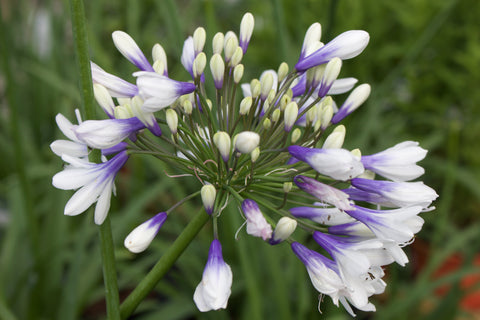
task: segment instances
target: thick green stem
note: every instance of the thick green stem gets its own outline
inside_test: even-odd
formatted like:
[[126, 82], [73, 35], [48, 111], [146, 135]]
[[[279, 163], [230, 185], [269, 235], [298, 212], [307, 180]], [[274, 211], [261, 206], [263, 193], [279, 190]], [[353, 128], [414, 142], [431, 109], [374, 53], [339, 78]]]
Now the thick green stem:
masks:
[[140, 303], [148, 294], [169, 270], [205, 224], [209, 220], [210, 216], [203, 211], [196, 215], [156, 264], [146, 276], [124, 301], [120, 307], [121, 317], [123, 319], [128, 318], [134, 311]]
[[[86, 119], [91, 119], [95, 118], [95, 108], [93, 104], [93, 93], [87, 35], [86, 30], [86, 21], [83, 0], [70, 0], [72, 23], [73, 32], [75, 40], [75, 47], [78, 71], [80, 76], [83, 113]], [[111, 320], [115, 320], [120, 319], [119, 298], [113, 240], [109, 217], [107, 217], [102, 225], [98, 227], [101, 243], [101, 247], [107, 310], [107, 317]], [[100, 151], [98, 150], [90, 154], [89, 159], [94, 162], [100, 162]]]

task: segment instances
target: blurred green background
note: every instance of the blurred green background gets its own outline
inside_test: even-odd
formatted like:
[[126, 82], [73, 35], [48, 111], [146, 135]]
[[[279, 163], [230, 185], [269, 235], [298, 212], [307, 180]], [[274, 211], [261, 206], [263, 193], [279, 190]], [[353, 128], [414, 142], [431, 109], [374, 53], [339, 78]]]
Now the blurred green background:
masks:
[[[480, 118], [480, 0], [415, 0], [393, 1], [364, 0], [176, 1], [170, 0], [114, 1], [86, 1], [87, 27], [92, 60], [108, 71], [127, 79], [135, 68], [122, 57], [111, 42], [111, 32], [118, 29], [129, 32], [149, 58], [151, 47], [158, 41], [167, 51], [170, 74], [183, 81], [189, 78], [179, 62], [184, 39], [200, 25], [207, 29], [207, 53], [213, 36], [217, 31], [238, 30], [242, 14], [248, 10], [255, 15], [255, 30], [248, 52], [243, 61], [246, 67], [244, 79], [260, 76], [260, 70], [277, 68], [282, 61], [295, 65], [306, 29], [314, 22], [321, 22], [323, 29], [322, 41], [327, 41], [348, 29], [364, 29], [371, 34], [370, 44], [360, 57], [344, 62], [341, 76], [353, 76], [372, 85], [372, 95], [363, 106], [347, 119], [347, 148], [360, 147], [365, 154], [377, 152], [404, 140], [417, 140], [430, 152], [422, 164], [426, 170], [423, 180], [440, 194], [435, 211], [422, 215], [426, 222], [414, 244], [406, 249], [411, 261], [405, 269], [393, 264], [386, 269], [387, 291], [373, 299], [378, 312], [367, 314], [359, 312], [359, 319], [480, 319], [480, 286], [471, 275], [480, 276]], [[0, 319], [100, 319], [106, 317], [98, 235], [91, 213], [73, 217], [63, 217], [63, 207], [71, 193], [57, 190], [51, 186], [51, 177], [62, 168], [62, 162], [49, 150], [49, 143], [62, 136], [53, 120], [59, 111], [73, 120], [73, 110], [80, 105], [79, 82], [76, 66], [68, 1], [47, 0], [43, 1], [1, 0], [0, 141]], [[317, 312], [317, 296], [302, 265], [285, 244], [274, 247], [241, 233], [237, 242], [233, 235], [241, 224], [239, 215], [225, 215], [221, 220], [220, 230], [225, 259], [232, 267], [234, 274], [233, 292], [227, 310], [202, 314], [196, 310], [192, 297], [203, 270], [211, 237], [210, 226], [206, 226], [164, 279], [140, 306], [132, 319], [347, 319], [347, 312], [334, 306], [327, 297], [322, 305], [323, 315]], [[111, 212], [121, 299], [129, 293], [174, 240], [202, 204], [190, 202], [177, 209], [147, 252], [134, 256], [123, 247], [123, 239], [136, 225], [170, 206], [198, 188], [197, 184], [165, 177], [165, 168], [149, 158], [134, 157], [117, 180], [117, 196], [112, 202]]]

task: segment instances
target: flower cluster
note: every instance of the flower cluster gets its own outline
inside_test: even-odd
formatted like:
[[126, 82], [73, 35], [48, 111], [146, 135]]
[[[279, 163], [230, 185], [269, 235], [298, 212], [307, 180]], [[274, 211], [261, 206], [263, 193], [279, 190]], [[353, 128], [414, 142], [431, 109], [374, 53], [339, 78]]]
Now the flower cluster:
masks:
[[[69, 165], [53, 177], [53, 186], [63, 189], [78, 189], [65, 206], [65, 215], [78, 215], [96, 202], [95, 223], [101, 224], [107, 215], [116, 174], [134, 154], [150, 154], [199, 183], [199, 190], [182, 201], [201, 195], [206, 212], [211, 216], [214, 233], [202, 279], [192, 298], [201, 312], [226, 308], [232, 285], [232, 271], [224, 259], [216, 227], [220, 214], [229, 202], [236, 201], [246, 224], [246, 233], [273, 245], [288, 241], [293, 252], [305, 266], [313, 285], [321, 295], [328, 295], [336, 305], [340, 302], [350, 314], [354, 315], [353, 307], [366, 311], [376, 310], [369, 297], [383, 292], [386, 284], [382, 279], [384, 266], [394, 262], [404, 266], [409, 260], [401, 248], [411, 243], [424, 222], [419, 214], [428, 210], [437, 196], [435, 191], [421, 182], [410, 182], [423, 174], [425, 170], [416, 164], [428, 153], [417, 142], [405, 141], [376, 154], [363, 155], [359, 149], [351, 150], [343, 148], [347, 128], [340, 123], [367, 99], [370, 93], [369, 84], [358, 84], [355, 78], [339, 78], [343, 60], [353, 58], [363, 51], [369, 40], [368, 32], [358, 30], [346, 31], [324, 45], [321, 41], [321, 26], [316, 22], [307, 30], [297, 63], [291, 71], [287, 63], [281, 63], [277, 70], [265, 70], [258, 78], [242, 84], [244, 69], [242, 60], [247, 51], [254, 27], [254, 17], [248, 12], [242, 19], [238, 36], [233, 31], [215, 34], [212, 41], [212, 54], [208, 61], [205, 51], [206, 31], [201, 27], [185, 40], [181, 60], [192, 79], [176, 80], [169, 74], [166, 54], [160, 44], [154, 44], [151, 63], [131, 37], [120, 30], [112, 34], [114, 43], [121, 54], [139, 69], [130, 82], [109, 73], [92, 62], [91, 66], [95, 98], [109, 119], [82, 121], [78, 116], [78, 124], [73, 124], [59, 113], [56, 123], [68, 139], [54, 141], [50, 148]], [[176, 206], [159, 213], [133, 230], [125, 239], [125, 247], [135, 254], [146, 249]], [[93, 163], [87, 158], [90, 149], [101, 149], [102, 163]], [[309, 249], [298, 241], [312, 236], [318, 246]], [[336, 103], [331, 96], [349, 93], [342, 103]]]

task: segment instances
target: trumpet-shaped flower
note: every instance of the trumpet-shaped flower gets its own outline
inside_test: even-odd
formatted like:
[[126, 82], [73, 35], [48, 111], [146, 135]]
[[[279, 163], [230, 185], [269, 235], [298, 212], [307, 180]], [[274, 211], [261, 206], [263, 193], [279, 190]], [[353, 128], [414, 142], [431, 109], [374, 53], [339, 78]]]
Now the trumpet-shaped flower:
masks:
[[361, 161], [365, 168], [393, 181], [407, 181], [415, 179], [422, 175], [424, 173], [424, 169], [415, 163], [425, 158], [427, 151], [419, 146], [419, 142], [405, 141], [398, 144], [381, 152], [372, 155], [362, 156]]
[[70, 199], [66, 204], [64, 214], [73, 216], [81, 213], [88, 209], [93, 203], [97, 202], [95, 210], [94, 219], [96, 224], [102, 224], [107, 215], [110, 205], [110, 200], [112, 192], [114, 188], [114, 180], [116, 175], [126, 162], [128, 158], [126, 151], [122, 151], [111, 159], [106, 162], [98, 164], [92, 163], [85, 160], [65, 155], [61, 158], [70, 164], [62, 171], [58, 173], [53, 177], [52, 182], [53, 186], [59, 189], [68, 190], [79, 189]]
[[354, 178], [364, 172], [363, 164], [358, 160], [348, 150], [342, 149], [321, 149], [309, 148], [298, 146], [290, 146], [288, 150], [292, 156], [299, 160], [306, 162], [315, 170], [320, 173], [336, 179], [345, 181]]

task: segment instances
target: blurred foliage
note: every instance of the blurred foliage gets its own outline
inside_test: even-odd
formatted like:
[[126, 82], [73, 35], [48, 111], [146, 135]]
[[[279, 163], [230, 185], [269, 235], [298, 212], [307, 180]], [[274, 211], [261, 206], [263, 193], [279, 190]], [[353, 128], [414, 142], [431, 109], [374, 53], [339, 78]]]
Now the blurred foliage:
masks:
[[[460, 283], [466, 275], [479, 272], [472, 262], [479, 251], [480, 166], [480, 108], [480, 26], [478, 18], [480, 2], [476, 0], [406, 0], [402, 1], [350, 0], [190, 1], [144, 0], [140, 1], [87, 1], [86, 11], [92, 60], [108, 71], [127, 79], [134, 69], [116, 50], [111, 40], [111, 32], [118, 29], [128, 31], [147, 55], [154, 43], [160, 42], [167, 51], [170, 73], [188, 78], [179, 61], [183, 40], [199, 25], [206, 27], [208, 44], [217, 31], [237, 30], [244, 11], [252, 11], [256, 20], [255, 32], [245, 59], [245, 79], [259, 76], [263, 69], [276, 69], [283, 60], [294, 66], [308, 25], [317, 21], [322, 22], [324, 42], [347, 29], [365, 29], [371, 34], [371, 42], [362, 55], [344, 63], [342, 75], [355, 77], [372, 85], [372, 97], [346, 121], [348, 147], [360, 147], [365, 154], [376, 152], [406, 139], [417, 140], [431, 152], [422, 163], [426, 169], [425, 181], [440, 193], [436, 211], [424, 214], [425, 226], [414, 245], [408, 249], [411, 262], [407, 268], [387, 267], [387, 293], [373, 299], [378, 311], [373, 314], [359, 314], [359, 318], [382, 319], [469, 319], [475, 315], [458, 306], [465, 292]], [[71, 119], [80, 102], [68, 2], [57, 0], [34, 1], [20, 0], [16, 1], [2, 0], [1, 10], [0, 142], [0, 319], [98, 319], [104, 317], [103, 285], [97, 231], [90, 213], [75, 217], [62, 217], [62, 210], [70, 194], [51, 187], [51, 176], [62, 168], [61, 161], [50, 152], [49, 144], [61, 135], [53, 120], [59, 111]], [[233, 236], [242, 222], [235, 209], [219, 221], [224, 254], [234, 273], [233, 293], [227, 310], [200, 314], [192, 301], [193, 290], [201, 278], [212, 233], [204, 229], [131, 319], [279, 319], [347, 318], [346, 312], [333, 306], [327, 297], [321, 307], [324, 315], [317, 314], [317, 296], [302, 265], [291, 253], [287, 245], [271, 247], [241, 233], [237, 242]], [[111, 211], [122, 299], [132, 290], [201, 206], [194, 202], [185, 203], [167, 222], [161, 233], [146, 252], [135, 256], [123, 248], [122, 241], [132, 228], [158, 211], [164, 210], [200, 186], [165, 177], [166, 168], [148, 158], [137, 157], [131, 160], [117, 181], [118, 194]], [[455, 254], [462, 254], [464, 262], [456, 271], [440, 278], [431, 277], [445, 260]], [[452, 286], [450, 292], [442, 297], [435, 289], [444, 284]]]

